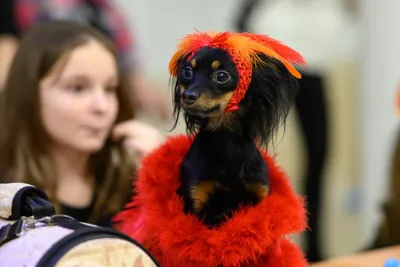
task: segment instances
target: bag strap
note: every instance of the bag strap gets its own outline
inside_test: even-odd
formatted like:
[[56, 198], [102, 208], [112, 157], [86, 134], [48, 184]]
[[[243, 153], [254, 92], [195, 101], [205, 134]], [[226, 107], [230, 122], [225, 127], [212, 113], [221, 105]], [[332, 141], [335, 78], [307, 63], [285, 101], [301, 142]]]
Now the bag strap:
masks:
[[24, 221], [21, 219], [13, 223], [8, 224], [0, 228], [0, 246], [6, 243], [7, 242], [12, 240], [18, 237], [20, 234], [24, 225]]
[[32, 229], [44, 227], [49, 226], [59, 226], [68, 229], [72, 230], [76, 230], [86, 228], [91, 228], [95, 227], [82, 223], [71, 217], [66, 215], [54, 215], [52, 216], [47, 216], [37, 219], [33, 217], [22, 217], [13, 223], [10, 223], [0, 228], [0, 246], [19, 237], [23, 235], [28, 231]]
[[0, 218], [11, 220], [17, 220], [24, 216], [27, 217], [31, 217], [32, 216], [37, 219], [47, 216], [51, 216], [55, 214], [55, 208], [50, 202], [46, 194], [41, 190], [31, 185], [22, 183], [7, 183], [5, 184], [0, 184]]

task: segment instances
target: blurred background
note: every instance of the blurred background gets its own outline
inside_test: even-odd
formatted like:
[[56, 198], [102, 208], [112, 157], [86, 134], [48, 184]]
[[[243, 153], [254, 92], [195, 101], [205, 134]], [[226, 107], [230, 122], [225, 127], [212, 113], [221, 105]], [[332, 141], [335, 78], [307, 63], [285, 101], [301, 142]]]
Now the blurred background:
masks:
[[[394, 159], [395, 149], [398, 138], [398, 121], [395, 102], [400, 79], [400, 36], [397, 26], [400, 22], [400, 1], [396, 0], [247, 0], [204, 0], [200, 1], [164, 0], [113, 0], [122, 13], [132, 34], [143, 75], [156, 84], [157, 90], [170, 92], [167, 66], [179, 38], [197, 29], [201, 31], [247, 31], [268, 34], [302, 53], [309, 65], [303, 71], [305, 79], [302, 85], [303, 93], [290, 114], [285, 134], [276, 145], [277, 160], [289, 174], [297, 191], [311, 199], [315, 224], [314, 235], [301, 237], [298, 241], [306, 247], [315, 247], [307, 252], [317, 259], [335, 257], [355, 253], [374, 246], [385, 214], [383, 206], [387, 202], [392, 170], [396, 165]], [[165, 134], [174, 134], [185, 131], [182, 124], [172, 133], [166, 131], [172, 127], [172, 121], [160, 121], [143, 114], [142, 119], [156, 126]]]

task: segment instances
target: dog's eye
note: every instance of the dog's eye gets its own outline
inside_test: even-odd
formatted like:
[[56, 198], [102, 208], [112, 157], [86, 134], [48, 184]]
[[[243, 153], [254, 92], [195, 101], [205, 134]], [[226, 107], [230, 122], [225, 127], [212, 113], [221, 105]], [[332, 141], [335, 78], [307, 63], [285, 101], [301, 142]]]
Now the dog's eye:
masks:
[[220, 71], [216, 71], [214, 74], [213, 80], [217, 83], [220, 84], [224, 84], [230, 81], [231, 79], [231, 74], [230, 76], [229, 72], [222, 70], [218, 70]]
[[189, 66], [184, 67], [181, 71], [181, 75], [184, 76], [182, 77], [188, 80], [191, 80], [193, 77], [193, 71], [191, 67]]

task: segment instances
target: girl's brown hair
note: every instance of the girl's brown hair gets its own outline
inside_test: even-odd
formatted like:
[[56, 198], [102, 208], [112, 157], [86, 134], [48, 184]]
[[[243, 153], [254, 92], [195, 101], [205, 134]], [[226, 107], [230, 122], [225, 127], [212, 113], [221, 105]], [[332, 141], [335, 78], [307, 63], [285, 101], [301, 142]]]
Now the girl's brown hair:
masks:
[[[34, 185], [45, 190], [51, 200], [58, 206], [55, 196], [57, 181], [53, 163], [49, 153], [49, 139], [43, 127], [40, 112], [39, 85], [41, 80], [48, 75], [59, 61], [74, 49], [87, 43], [93, 39], [100, 43], [117, 58], [115, 49], [109, 40], [95, 29], [80, 23], [65, 21], [40, 23], [28, 31], [22, 38], [8, 77], [5, 88], [0, 99], [0, 170], [2, 174], [0, 180], [24, 182]], [[94, 209], [90, 221], [95, 222], [101, 217], [110, 215], [120, 209], [131, 193], [130, 187], [133, 170], [132, 161], [125, 151], [120, 143], [116, 143], [108, 139], [101, 151], [92, 156], [91, 162], [95, 171], [96, 181]], [[129, 87], [121, 70], [119, 70], [119, 87], [116, 92], [119, 103], [119, 110], [116, 123], [133, 118], [133, 110], [128, 96]]]

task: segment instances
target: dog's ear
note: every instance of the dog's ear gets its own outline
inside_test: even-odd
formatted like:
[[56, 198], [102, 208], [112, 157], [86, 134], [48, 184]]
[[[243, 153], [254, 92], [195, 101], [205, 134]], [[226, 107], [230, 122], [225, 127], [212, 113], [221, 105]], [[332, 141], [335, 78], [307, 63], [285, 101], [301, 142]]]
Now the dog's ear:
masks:
[[258, 64], [253, 66], [252, 71], [252, 79], [246, 97], [248, 101], [250, 109], [253, 114], [256, 130], [258, 134], [258, 138], [261, 143], [266, 145], [277, 132], [281, 124], [285, 125], [286, 118], [296, 98], [299, 88], [298, 80], [280, 60], [263, 54], [258, 54], [260, 60]]
[[[169, 66], [170, 76], [169, 83], [172, 89], [172, 93], [173, 111], [172, 117], [174, 121], [174, 123], [170, 131], [173, 131], [176, 127], [178, 123], [181, 112], [181, 106], [180, 102], [181, 98], [181, 92], [179, 77], [179, 73], [182, 66], [189, 58], [190, 54], [187, 54], [182, 57], [174, 59], [176, 60], [171, 62]], [[196, 129], [197, 125], [197, 121], [190, 121], [188, 116], [186, 114], [184, 117], [187, 126], [186, 128], [188, 133], [194, 133]]]
[[262, 54], [257, 54], [262, 61], [258, 64], [253, 66], [252, 71], [252, 82], [258, 88], [260, 93], [272, 93], [275, 97], [278, 102], [282, 104], [285, 103], [285, 107], [290, 108], [290, 106], [293, 102], [297, 95], [299, 89], [298, 86], [298, 80], [287, 68], [281, 61], [275, 58]]
[[180, 59], [174, 67], [174, 69], [170, 69], [171, 73], [169, 81], [169, 86], [171, 87], [172, 91], [172, 96], [173, 110], [172, 117], [174, 121], [174, 123], [170, 131], [173, 131], [176, 127], [179, 120], [180, 112], [181, 112], [180, 99], [180, 93], [178, 75], [179, 69], [184, 59]]

